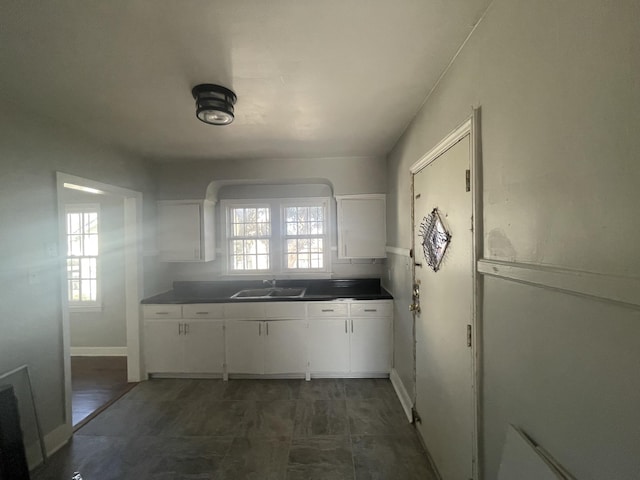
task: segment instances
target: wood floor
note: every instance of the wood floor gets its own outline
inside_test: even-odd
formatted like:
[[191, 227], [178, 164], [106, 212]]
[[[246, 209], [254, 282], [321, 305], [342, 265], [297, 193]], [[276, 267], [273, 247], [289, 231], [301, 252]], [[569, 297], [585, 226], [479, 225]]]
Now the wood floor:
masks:
[[127, 382], [127, 357], [71, 357], [72, 385], [72, 418], [74, 429], [78, 429], [99, 412], [132, 388], [135, 384]]
[[435, 476], [413, 426], [409, 424], [389, 381], [380, 379], [332, 380], [229, 380], [157, 379], [141, 383], [75, 433], [73, 440], [50, 459], [48, 464], [33, 475], [34, 480], [69, 480], [73, 471], [79, 471], [85, 480], [167, 479], [294, 480], [324, 479], [435, 480]]

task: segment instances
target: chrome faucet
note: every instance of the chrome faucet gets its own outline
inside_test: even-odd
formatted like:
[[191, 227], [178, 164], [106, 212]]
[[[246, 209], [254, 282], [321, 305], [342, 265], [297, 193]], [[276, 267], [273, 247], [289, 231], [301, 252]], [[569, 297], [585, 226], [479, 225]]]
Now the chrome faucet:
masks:
[[276, 278], [269, 280], [263, 280], [263, 284], [268, 284], [272, 287], [270, 288], [276, 288]]

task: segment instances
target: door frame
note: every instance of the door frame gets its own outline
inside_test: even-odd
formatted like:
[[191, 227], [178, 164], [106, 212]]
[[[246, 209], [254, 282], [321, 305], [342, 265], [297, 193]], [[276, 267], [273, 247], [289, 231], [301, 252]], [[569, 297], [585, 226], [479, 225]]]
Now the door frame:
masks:
[[[414, 234], [415, 225], [414, 184], [414, 176], [466, 136], [470, 135], [470, 183], [472, 198], [472, 273], [473, 277], [472, 312], [471, 318], [472, 332], [471, 352], [472, 362], [472, 411], [473, 422], [472, 443], [472, 471], [474, 480], [480, 480], [482, 471], [479, 467], [481, 443], [480, 435], [481, 431], [481, 359], [482, 347], [481, 343], [482, 319], [482, 278], [477, 269], [477, 262], [482, 256], [483, 248], [482, 213], [482, 195], [480, 117], [480, 107], [473, 109], [472, 115], [445, 137], [410, 167], [411, 217], [411, 240], [412, 250], [415, 256], [416, 248]], [[416, 337], [415, 314], [413, 314], [414, 348], [414, 385], [417, 380], [416, 371]], [[412, 278], [415, 284], [415, 261], [412, 261]], [[417, 388], [414, 388], [413, 403], [415, 408]]]
[[65, 423], [72, 432], [72, 404], [70, 334], [70, 319], [67, 301], [68, 293], [66, 266], [66, 224], [63, 194], [66, 183], [97, 190], [123, 199], [124, 225], [125, 293], [125, 314], [128, 382], [140, 382], [143, 376], [141, 361], [140, 334], [140, 303], [143, 293], [143, 274], [142, 251], [143, 228], [142, 217], [142, 193], [132, 190], [56, 171], [59, 242], [58, 250], [60, 259], [62, 332], [65, 397]]

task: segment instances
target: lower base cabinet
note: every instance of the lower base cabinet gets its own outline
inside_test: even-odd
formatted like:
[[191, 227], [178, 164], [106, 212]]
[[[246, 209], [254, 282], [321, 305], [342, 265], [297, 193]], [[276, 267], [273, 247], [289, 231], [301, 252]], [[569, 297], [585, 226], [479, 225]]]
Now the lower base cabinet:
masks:
[[224, 321], [216, 320], [182, 319], [184, 320], [147, 320], [144, 327], [145, 331], [145, 351], [146, 369], [148, 373], [196, 373], [219, 374], [223, 373], [224, 361]]
[[267, 321], [247, 320], [231, 320], [226, 322], [227, 362], [227, 370], [229, 374], [293, 374], [306, 372], [306, 321], [300, 320], [271, 320]]
[[335, 319], [326, 319], [313, 319], [309, 320], [309, 338], [314, 340], [309, 342], [309, 347], [308, 351], [309, 359], [309, 369], [311, 374], [321, 375], [324, 374], [345, 374], [350, 372], [350, 353], [348, 327], [348, 320], [339, 318]]
[[392, 303], [388, 301], [350, 302], [334, 301], [301, 303], [274, 302], [270, 303], [254, 302], [225, 304], [145, 305], [143, 309], [144, 319], [144, 346], [146, 371], [151, 374], [192, 374], [295, 375], [322, 377], [375, 376], [389, 374], [391, 369], [392, 339]]

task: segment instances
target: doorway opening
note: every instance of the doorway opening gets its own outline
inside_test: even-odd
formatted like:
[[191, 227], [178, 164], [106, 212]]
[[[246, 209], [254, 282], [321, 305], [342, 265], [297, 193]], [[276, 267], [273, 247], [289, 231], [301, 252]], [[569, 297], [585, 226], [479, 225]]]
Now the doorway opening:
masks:
[[[60, 268], [61, 282], [62, 326], [65, 392], [65, 422], [70, 429], [81, 426], [134, 385], [141, 380], [139, 308], [142, 292], [142, 258], [141, 251], [142, 229], [142, 193], [89, 179], [57, 172], [57, 185], [59, 240], [59, 250], [64, 258]], [[93, 226], [85, 231], [75, 232], [72, 239], [67, 226], [69, 219], [66, 206], [69, 202], [69, 192], [79, 192], [87, 195], [102, 196], [112, 199], [121, 213], [121, 238], [116, 249], [121, 258], [122, 270], [123, 297], [118, 315], [124, 318], [116, 347], [72, 347], [71, 322], [72, 311], [90, 313], [101, 312], [100, 288], [94, 292], [97, 282], [93, 270], [100, 270], [99, 263], [91, 262], [92, 253], [90, 248], [84, 251], [81, 247], [74, 251], [74, 261], [67, 260], [70, 244], [74, 241], [82, 245], [91, 243], [90, 235], [94, 234]], [[80, 267], [72, 273], [77, 264], [84, 261], [84, 268]], [[74, 410], [74, 400], [80, 408]], [[81, 300], [87, 300], [83, 306]], [[86, 238], [78, 238], [84, 234]]]

